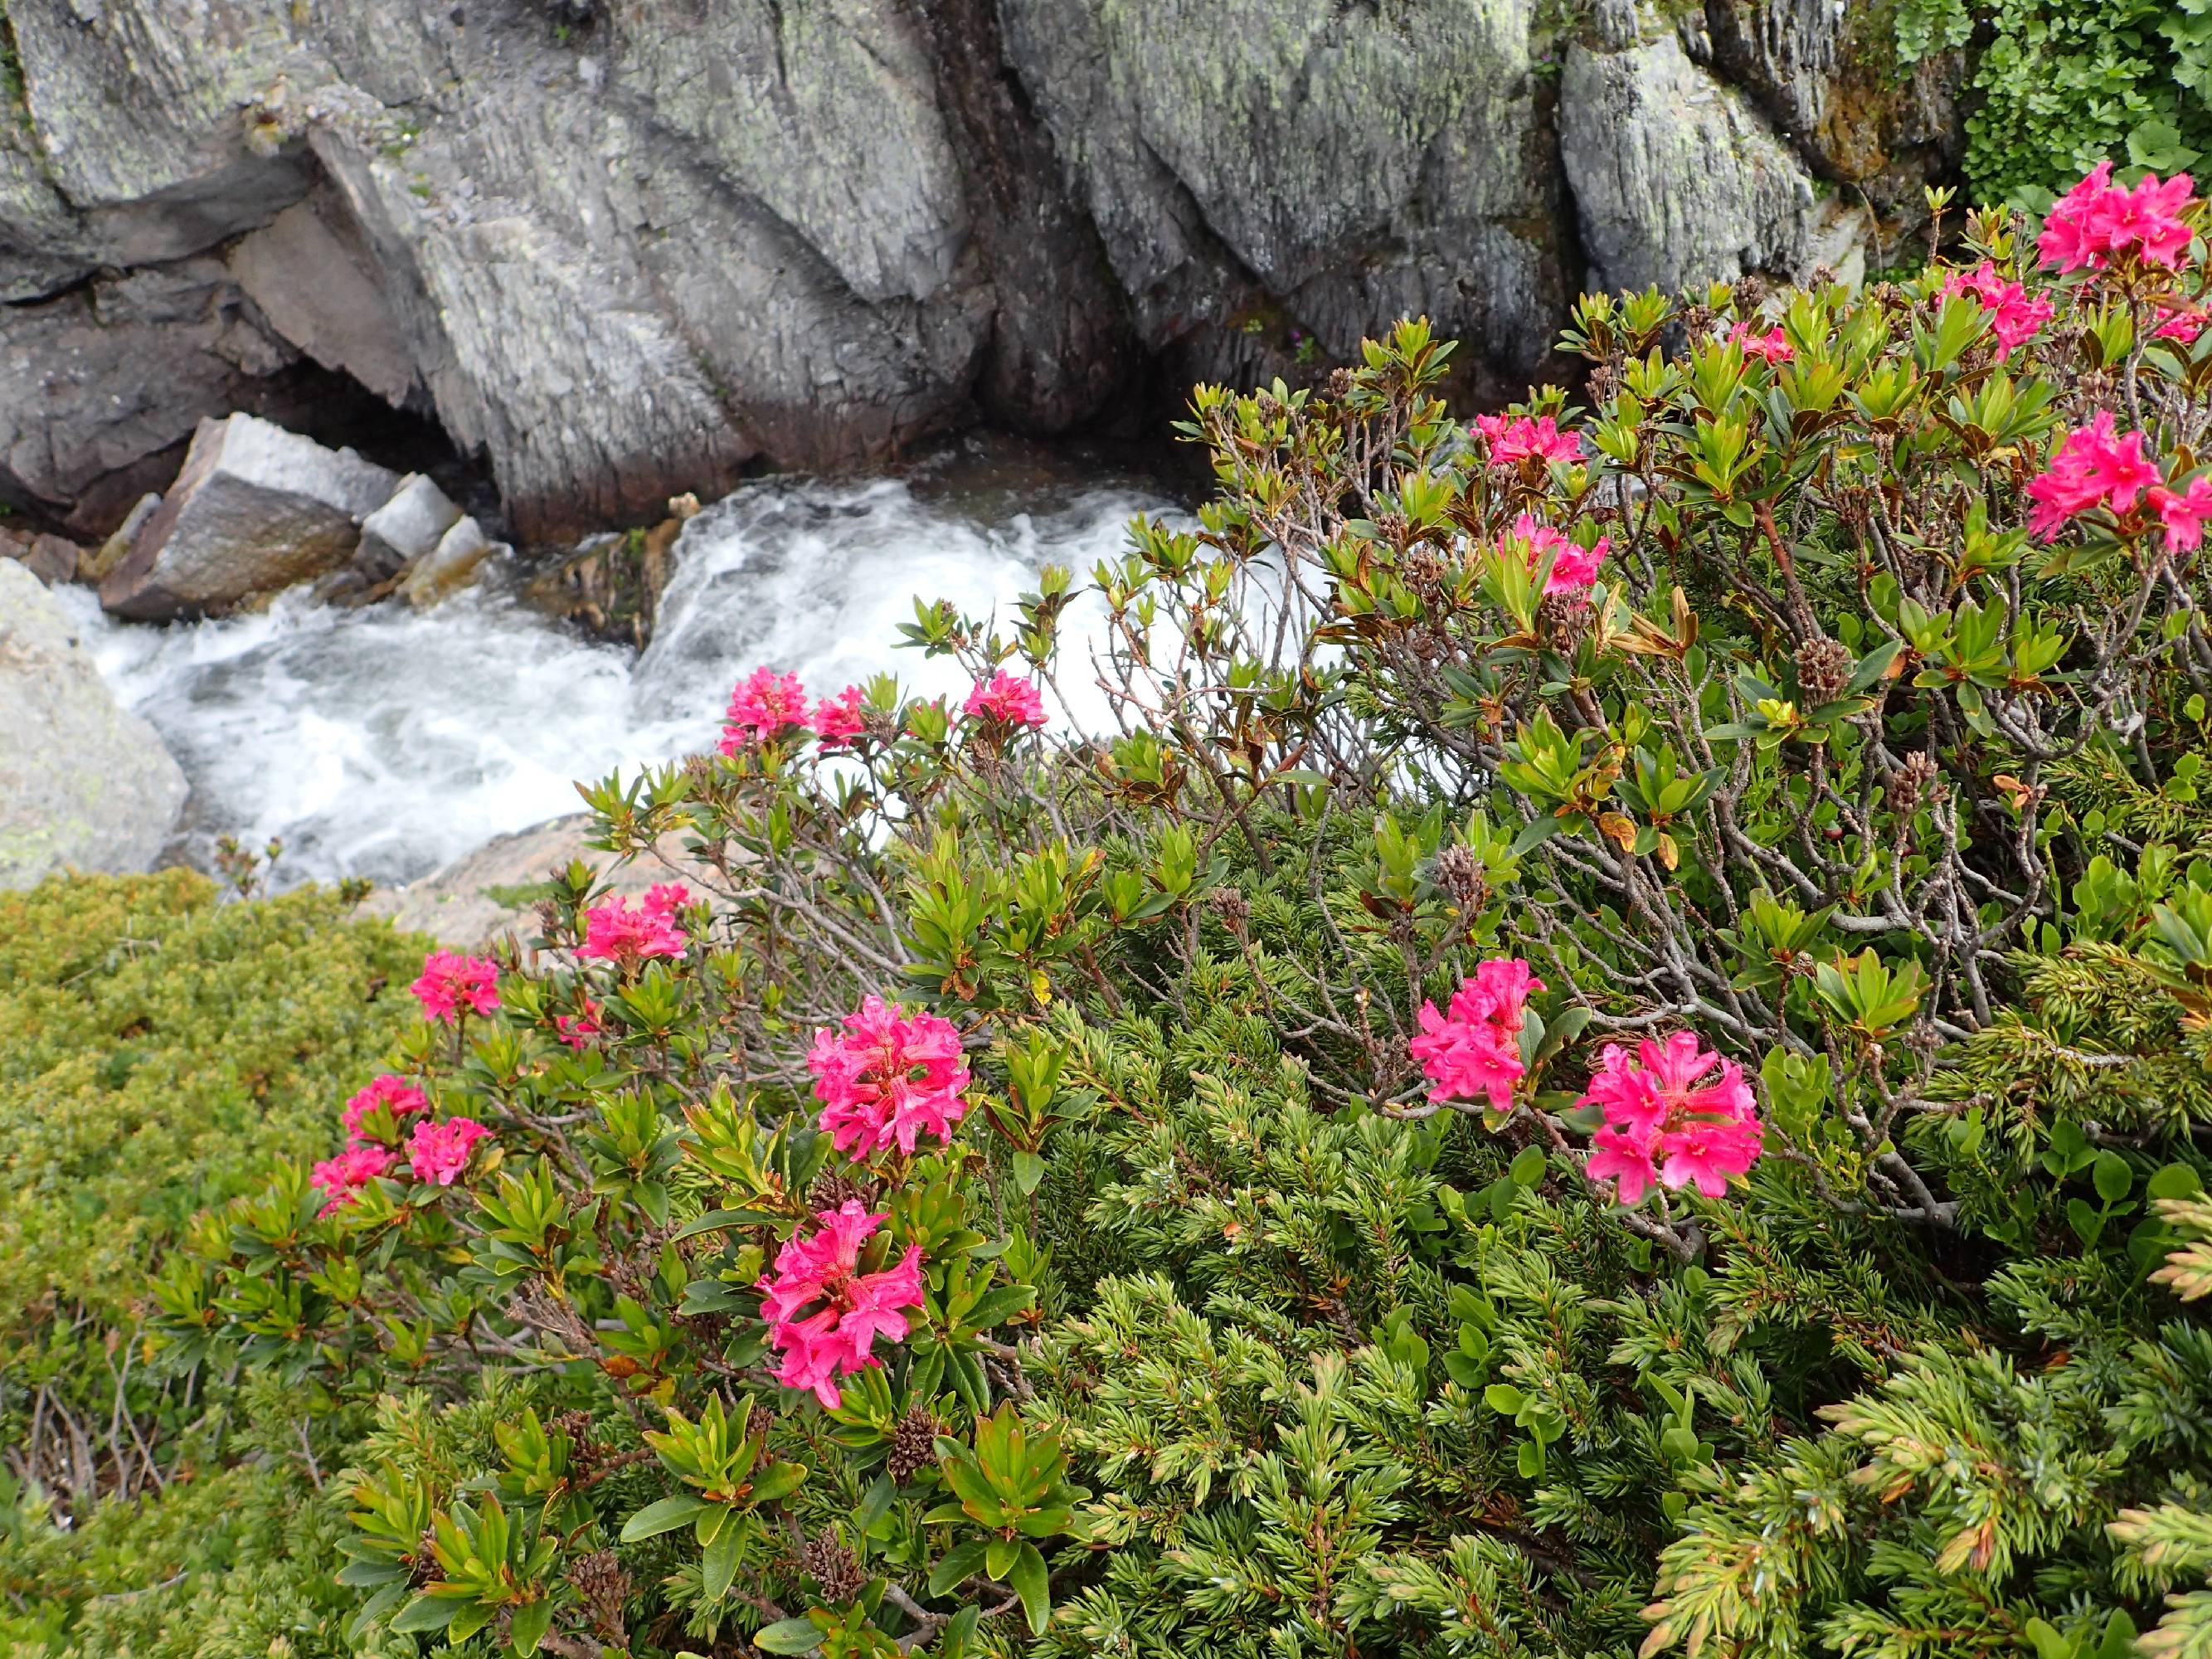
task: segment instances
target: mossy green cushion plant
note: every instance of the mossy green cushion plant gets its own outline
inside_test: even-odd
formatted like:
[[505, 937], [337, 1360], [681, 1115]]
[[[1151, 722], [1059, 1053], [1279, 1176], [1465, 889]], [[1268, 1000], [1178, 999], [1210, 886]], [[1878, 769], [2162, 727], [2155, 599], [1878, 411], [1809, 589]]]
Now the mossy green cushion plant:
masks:
[[424, 941], [350, 918], [338, 894], [310, 889], [253, 902], [227, 902], [207, 878], [174, 870], [149, 876], [55, 878], [30, 890], [0, 892], [0, 1652], [94, 1655], [345, 1654], [334, 1551], [343, 1506], [318, 1488], [319, 1456], [340, 1462], [349, 1421], [277, 1389], [227, 1387], [222, 1372], [157, 1371], [148, 1365], [140, 1326], [148, 1272], [193, 1215], [258, 1182], [271, 1162], [304, 1157], [325, 1140], [330, 1115], [395, 1037]]

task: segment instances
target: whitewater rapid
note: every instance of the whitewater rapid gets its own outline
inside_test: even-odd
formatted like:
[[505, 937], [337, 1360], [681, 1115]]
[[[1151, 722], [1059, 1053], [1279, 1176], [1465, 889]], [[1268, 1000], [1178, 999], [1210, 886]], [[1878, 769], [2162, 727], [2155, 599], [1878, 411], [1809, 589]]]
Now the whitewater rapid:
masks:
[[[413, 880], [495, 836], [580, 808], [574, 784], [711, 747], [733, 682], [758, 665], [798, 672], [818, 693], [889, 670], [921, 695], [965, 693], [967, 679], [952, 662], [895, 647], [917, 596], [1010, 623], [1013, 601], [1052, 562], [1085, 577], [1099, 559], [1121, 551], [1131, 517], [1174, 506], [1142, 481], [1028, 465], [1019, 470], [969, 465], [913, 477], [847, 482], [772, 479], [747, 486], [686, 525], [654, 641], [642, 654], [593, 643], [520, 604], [498, 578], [422, 613], [390, 604], [351, 611], [313, 605], [295, 591], [257, 613], [167, 628], [114, 623], [83, 589], [64, 593], [104, 675], [125, 702], [155, 724], [193, 787], [173, 858], [205, 866], [218, 836], [283, 842], [277, 885], [356, 876], [390, 884]], [[1079, 653], [1097, 613], [1079, 603], [1066, 628]], [[1103, 710], [1077, 708], [1085, 726]]]

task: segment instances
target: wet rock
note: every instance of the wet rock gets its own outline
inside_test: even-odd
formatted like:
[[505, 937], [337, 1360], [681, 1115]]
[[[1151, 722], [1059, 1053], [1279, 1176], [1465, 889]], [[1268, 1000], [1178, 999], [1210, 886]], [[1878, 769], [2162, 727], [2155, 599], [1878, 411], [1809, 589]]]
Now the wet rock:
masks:
[[360, 544], [351, 562], [366, 583], [374, 584], [392, 579], [438, 549], [441, 539], [462, 517], [461, 511], [433, 481], [419, 474], [410, 474], [403, 478], [391, 499], [362, 521]]
[[659, 601], [674, 570], [674, 553], [684, 522], [699, 510], [696, 496], [685, 496], [671, 500], [672, 516], [649, 529], [596, 538], [576, 554], [533, 580], [524, 592], [525, 602], [541, 611], [572, 622], [592, 637], [641, 649], [649, 641], [657, 622]]
[[14, 532], [0, 526], [0, 556], [17, 561], [47, 586], [76, 579], [82, 550], [73, 542], [51, 534]]
[[185, 776], [149, 724], [119, 707], [59, 602], [21, 562], [0, 558], [0, 887], [25, 887], [62, 868], [122, 872], [149, 869], [167, 841], [188, 792]]
[[138, 532], [161, 506], [161, 496], [150, 492], [140, 497], [115, 531], [106, 538], [97, 549], [88, 551], [79, 561], [78, 579], [94, 585], [102, 582], [127, 554]]
[[462, 515], [446, 530], [434, 548], [413, 564], [397, 586], [396, 592], [417, 609], [428, 608], [471, 583], [482, 562], [508, 549], [486, 537], [474, 517]]
[[200, 425], [182, 471], [156, 511], [143, 524], [128, 553], [100, 584], [101, 604], [112, 613], [136, 619], [160, 619], [216, 612], [345, 564], [359, 544], [361, 521], [391, 497], [398, 479], [349, 451], [334, 451], [248, 415]]
[[[400, 930], [428, 933], [452, 949], [481, 948], [509, 935], [524, 943], [538, 935], [540, 926], [535, 908], [550, 876], [576, 860], [604, 869], [610, 855], [588, 845], [591, 818], [578, 813], [496, 838], [417, 882], [372, 893], [360, 906], [360, 915], [388, 918]], [[679, 836], [671, 834], [650, 856], [635, 861], [611, 874], [611, 887], [617, 896], [635, 899], [657, 883], [683, 880], [699, 888], [713, 873], [684, 856]]]

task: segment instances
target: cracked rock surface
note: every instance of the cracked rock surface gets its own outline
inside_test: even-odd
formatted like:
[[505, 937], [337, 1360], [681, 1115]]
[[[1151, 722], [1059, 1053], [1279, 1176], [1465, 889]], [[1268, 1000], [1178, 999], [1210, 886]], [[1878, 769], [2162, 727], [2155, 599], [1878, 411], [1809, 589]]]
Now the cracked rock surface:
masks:
[[1695, 283], [1757, 265], [1786, 272], [1823, 246], [1820, 180], [1889, 212], [1956, 155], [1955, 64], [1899, 81], [1851, 9], [1820, 0], [1707, 0], [1703, 10], [1601, 0], [1566, 28], [1534, 0], [0, 0], [0, 498], [94, 540], [173, 474], [198, 423], [241, 410], [283, 422], [337, 386], [431, 422], [489, 471], [518, 537], [537, 542], [657, 516], [672, 494], [724, 492], [750, 469], [865, 465], [977, 421], [1045, 435], [1130, 414], [1142, 387], [1313, 373], [1401, 313], [1425, 313], [1459, 339], [1477, 392], [1510, 395], [1535, 374], [1574, 295], [1590, 282]]

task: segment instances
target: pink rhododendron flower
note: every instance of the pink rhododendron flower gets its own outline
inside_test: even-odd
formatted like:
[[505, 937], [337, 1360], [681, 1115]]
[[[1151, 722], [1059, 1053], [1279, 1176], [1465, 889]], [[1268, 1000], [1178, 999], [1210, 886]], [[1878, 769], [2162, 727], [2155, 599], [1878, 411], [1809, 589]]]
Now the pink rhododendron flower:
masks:
[[2212, 477], [2202, 476], [2192, 478], [2183, 490], [2177, 491], [2161, 484], [2147, 492], [2150, 506], [2157, 512], [2165, 528], [2166, 550], [2171, 552], [2193, 550], [2202, 545], [2204, 520], [2212, 514]]
[[349, 1141], [357, 1142], [371, 1138], [363, 1133], [364, 1121], [380, 1107], [386, 1109], [394, 1126], [400, 1118], [428, 1111], [430, 1103], [424, 1092], [399, 1076], [386, 1074], [380, 1076], [349, 1098], [343, 1109], [342, 1121]]
[[796, 674], [780, 674], [763, 665], [735, 687], [725, 716], [725, 725], [718, 749], [722, 755], [732, 755], [748, 744], [770, 738], [788, 726], [808, 726], [807, 700], [803, 684]]
[[1625, 1206], [1635, 1206], [1660, 1179], [1656, 1157], [1656, 1131], [1631, 1123], [1618, 1127], [1609, 1124], [1597, 1129], [1592, 1136], [1592, 1152], [1585, 1169], [1589, 1178], [1616, 1180], [1618, 1200]]
[[637, 904], [617, 896], [586, 912], [586, 935], [579, 957], [611, 961], [630, 967], [647, 958], [680, 957], [688, 945], [687, 936], [675, 918], [675, 912], [690, 901], [689, 890], [679, 884], [656, 884]]
[[1526, 545], [1531, 570], [1540, 566], [1546, 552], [1555, 554], [1545, 588], [1546, 594], [1583, 591], [1595, 582], [1601, 563], [1609, 550], [1609, 537], [1601, 537], [1590, 548], [1581, 548], [1562, 532], [1524, 511], [1517, 517], [1508, 535]]
[[1784, 330], [1778, 325], [1764, 335], [1753, 333], [1748, 322], [1737, 322], [1729, 337], [1731, 342], [1740, 346], [1747, 358], [1755, 356], [1770, 365], [1790, 361], [1795, 355]]
[[1944, 287], [1946, 295], [1963, 293], [1973, 295], [1992, 315], [1992, 327], [2002, 357], [2030, 338], [2055, 315], [2055, 307], [2046, 296], [2030, 297], [2022, 284], [2002, 278], [1993, 262], [1984, 261], [1974, 271], [1956, 273]]
[[1477, 428], [1489, 441], [1489, 465], [1498, 467], [1515, 465], [1525, 459], [1535, 459], [1546, 463], [1571, 463], [1580, 459], [1583, 449], [1580, 434], [1559, 430], [1553, 416], [1530, 417], [1480, 415], [1475, 422]]
[[1707, 1197], [1723, 1197], [1730, 1178], [1743, 1176], [1762, 1153], [1764, 1132], [1752, 1091], [1737, 1063], [1704, 1049], [1695, 1032], [1682, 1030], [1659, 1041], [1644, 1039], [1632, 1056], [1618, 1044], [1605, 1047], [1599, 1070], [1578, 1104], [1599, 1106], [1606, 1121], [1594, 1134], [1588, 1174], [1594, 1178], [1616, 1180], [1621, 1203], [1634, 1205], [1655, 1182], [1674, 1191], [1692, 1184]]
[[374, 1145], [356, 1145], [331, 1158], [315, 1164], [311, 1176], [313, 1185], [330, 1196], [318, 1214], [325, 1216], [354, 1201], [356, 1191], [392, 1168], [396, 1161], [393, 1152]]
[[2162, 182], [2148, 173], [2130, 190], [2111, 183], [2112, 162], [2102, 161], [2055, 204], [2038, 240], [2043, 261], [2063, 270], [2104, 268], [2116, 255], [2133, 250], [2145, 263], [2172, 270], [2180, 264], [2192, 236], [2185, 217], [2193, 203], [2191, 178], [2184, 173]]
[[968, 715], [1010, 726], [1034, 728], [1044, 725], [1046, 716], [1039, 689], [1027, 678], [1013, 676], [1000, 670], [987, 683], [979, 682], [972, 690], [963, 707]]
[[[772, 1273], [758, 1279], [771, 1346], [785, 1356], [778, 1380], [787, 1387], [811, 1390], [824, 1407], [834, 1409], [842, 1402], [835, 1378], [880, 1364], [872, 1350], [878, 1335], [896, 1344], [908, 1335], [908, 1322], [898, 1310], [921, 1304], [922, 1298], [920, 1246], [910, 1246], [896, 1267], [869, 1274], [858, 1272], [860, 1248], [885, 1218], [852, 1199], [837, 1210], [817, 1212], [823, 1227], [810, 1238], [793, 1237], [779, 1252]], [[817, 1302], [821, 1305], [809, 1315], [801, 1311]]]
[[595, 1000], [585, 998], [581, 1011], [574, 1014], [556, 1015], [554, 1024], [560, 1040], [574, 1050], [580, 1052], [605, 1032], [600, 1018], [603, 1006]]
[[479, 1015], [489, 1015], [500, 1007], [496, 963], [489, 959], [465, 956], [441, 949], [427, 956], [422, 974], [410, 988], [422, 1006], [426, 1018], [436, 1023], [453, 1023], [463, 1004]]
[[858, 684], [848, 685], [834, 698], [826, 698], [818, 702], [814, 717], [814, 729], [824, 745], [841, 747], [866, 732], [866, 694]]
[[1511, 1105], [1513, 1085], [1525, 1073], [1518, 1047], [1528, 995], [1545, 988], [1523, 958], [1493, 958], [1482, 963], [1451, 996], [1447, 1013], [1439, 1013], [1432, 1001], [1425, 1002], [1417, 1017], [1422, 1031], [1408, 1043], [1431, 1085], [1428, 1097], [1435, 1103], [1486, 1097], [1493, 1109], [1502, 1110]]
[[2207, 319], [2202, 313], [2160, 305], [2154, 307], [2157, 319], [2154, 337], [2174, 340], [2185, 345], [2193, 344], [2205, 327]]
[[441, 1122], [417, 1122], [409, 1142], [410, 1165], [417, 1180], [449, 1188], [465, 1169], [474, 1144], [491, 1133], [483, 1125], [466, 1117], [454, 1117]]
[[925, 1131], [944, 1140], [968, 1109], [963, 1095], [971, 1079], [957, 1029], [947, 1019], [924, 1012], [908, 1017], [899, 1006], [870, 994], [857, 1012], [843, 1017], [844, 1033], [819, 1029], [807, 1062], [816, 1079], [813, 1092], [825, 1104], [817, 1122], [840, 1152], [862, 1158], [892, 1143], [909, 1156]]
[[2032, 532], [2041, 539], [2051, 540], [2069, 520], [2102, 504], [2121, 513], [2132, 509], [2142, 493], [2161, 481], [2156, 466], [2143, 454], [2143, 434], [2136, 432], [2117, 437], [2112, 412], [2100, 410], [2089, 425], [2070, 432], [2053, 455], [2048, 471], [2030, 482], [2026, 491], [2033, 503], [2028, 518]]

